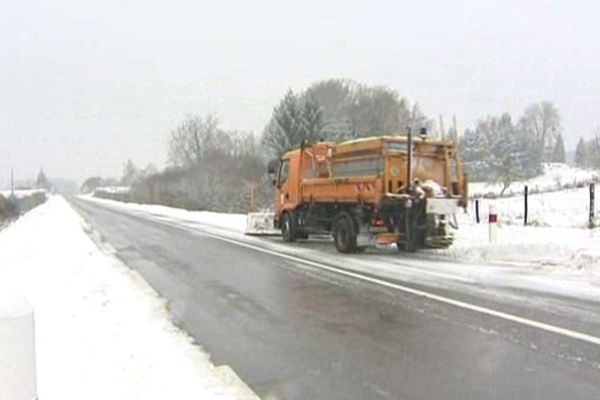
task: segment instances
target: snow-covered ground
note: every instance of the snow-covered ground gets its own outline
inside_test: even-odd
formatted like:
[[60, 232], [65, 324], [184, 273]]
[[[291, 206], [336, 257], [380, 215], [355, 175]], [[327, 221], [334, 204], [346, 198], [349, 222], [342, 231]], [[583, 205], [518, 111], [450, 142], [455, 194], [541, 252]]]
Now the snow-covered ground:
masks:
[[104, 187], [99, 187], [94, 190], [95, 193], [116, 194], [125, 194], [130, 192], [132, 187], [128, 186], [102, 186]]
[[[563, 228], [587, 228], [589, 220], [590, 201], [589, 186], [584, 188], [570, 189], [528, 195], [528, 225], [540, 227]], [[524, 196], [515, 196], [494, 199], [479, 199], [480, 207], [480, 216], [483, 221], [489, 210], [489, 206], [493, 204], [501, 214], [500, 220], [503, 225], [524, 225]], [[475, 211], [474, 202], [470, 203], [469, 211], [470, 218], [462, 218], [463, 222], [468, 223], [475, 220]], [[596, 184], [598, 194], [595, 204], [596, 218], [600, 209], [600, 184]], [[600, 217], [595, 219], [600, 225]]]
[[[528, 185], [530, 193], [560, 190], [566, 186], [571, 187], [575, 187], [587, 184], [600, 181], [600, 173], [596, 171], [592, 171], [569, 166], [561, 163], [545, 163], [543, 166], [543, 174], [528, 180], [515, 182], [514, 181], [504, 193], [505, 197], [524, 193], [524, 186]], [[497, 183], [475, 182], [469, 183], [469, 194], [473, 197], [494, 196], [498, 196], [502, 189], [502, 184]]]
[[8, 198], [12, 195], [14, 194], [14, 196], [18, 199], [29, 197], [36, 194], [41, 194], [45, 192], [47, 192], [43, 189], [26, 189], [22, 190], [14, 190], [14, 193], [9, 190], [6, 190], [0, 191], [0, 195], [4, 196], [2, 197]]
[[15, 223], [0, 232], [0, 282], [16, 289], [26, 295], [35, 312], [38, 389], [39, 399], [112, 399], [254, 399], [258, 398], [225, 366], [216, 367], [211, 364], [209, 356], [169, 320], [164, 301], [138, 274], [128, 268], [107, 252], [108, 248], [101, 250], [85, 231], [91, 229], [62, 197], [52, 196], [47, 202], [26, 214]]

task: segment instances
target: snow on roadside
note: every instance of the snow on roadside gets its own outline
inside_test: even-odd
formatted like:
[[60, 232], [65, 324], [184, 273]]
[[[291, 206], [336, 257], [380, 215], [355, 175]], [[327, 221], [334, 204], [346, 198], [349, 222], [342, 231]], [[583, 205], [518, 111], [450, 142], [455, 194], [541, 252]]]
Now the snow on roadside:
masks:
[[489, 243], [488, 231], [490, 226], [484, 221], [480, 224], [475, 224], [470, 221], [465, 223], [465, 216], [458, 219], [463, 222], [455, 232], [455, 242], [451, 248], [432, 252], [448, 256], [454, 259], [462, 259], [474, 262], [484, 262], [495, 261], [525, 263], [532, 263], [543, 266], [551, 266], [564, 269], [577, 270], [600, 275], [600, 229], [556, 228], [499, 224], [497, 243]]
[[258, 398], [225, 367], [215, 367], [210, 362], [209, 356], [193, 343], [189, 337], [170, 322], [164, 302], [142, 278], [115, 258], [100, 251], [83, 229], [84, 222], [62, 197], [53, 196], [48, 201], [25, 215], [16, 223], [0, 232], [0, 282], [11, 285], [27, 296], [35, 311], [38, 390], [40, 399], [184, 399], [254, 399]]
[[[556, 228], [509, 225], [502, 223], [498, 234], [498, 243], [490, 244], [488, 240], [488, 226], [483, 220], [481, 224], [474, 224], [472, 214], [458, 214], [459, 229], [455, 231], [456, 239], [451, 248], [442, 250], [426, 250], [419, 252], [418, 257], [454, 260], [462, 262], [489, 263], [506, 262], [528, 264], [535, 267], [550, 267], [567, 272], [580, 272], [595, 275], [588, 279], [600, 280], [600, 228], [594, 229]], [[234, 232], [239, 235], [243, 234], [246, 224], [246, 214], [231, 214], [200, 211], [191, 211], [163, 206], [121, 202], [85, 196], [86, 201], [97, 202], [111, 207], [120, 208], [145, 216], [149, 215], [154, 218], [181, 223], [208, 225]], [[505, 208], [499, 206], [501, 222]], [[554, 195], [547, 193], [539, 196]], [[481, 218], [485, 218], [483, 210]]]
[[130, 202], [126, 203], [114, 200], [99, 198], [87, 195], [79, 196], [89, 201], [94, 201], [119, 207], [124, 207], [131, 211], [146, 213], [156, 216], [168, 217], [173, 219], [190, 221], [227, 229], [239, 232], [244, 232], [246, 225], [246, 214], [223, 213], [208, 211], [191, 211], [186, 209], [150, 204], [142, 204]]

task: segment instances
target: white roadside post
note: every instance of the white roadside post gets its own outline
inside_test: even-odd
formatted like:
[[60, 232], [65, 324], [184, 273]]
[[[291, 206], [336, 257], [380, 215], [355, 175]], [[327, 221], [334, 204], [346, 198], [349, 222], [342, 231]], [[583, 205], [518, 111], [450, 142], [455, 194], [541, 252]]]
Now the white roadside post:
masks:
[[496, 209], [494, 205], [490, 205], [489, 208], [488, 222], [489, 226], [489, 242], [491, 243], [495, 243], [497, 239], [497, 229], [498, 229], [497, 225], [498, 219]]
[[37, 398], [35, 362], [34, 323], [33, 310], [25, 298], [8, 290], [0, 289], [0, 399], [13, 400], [33, 400]]

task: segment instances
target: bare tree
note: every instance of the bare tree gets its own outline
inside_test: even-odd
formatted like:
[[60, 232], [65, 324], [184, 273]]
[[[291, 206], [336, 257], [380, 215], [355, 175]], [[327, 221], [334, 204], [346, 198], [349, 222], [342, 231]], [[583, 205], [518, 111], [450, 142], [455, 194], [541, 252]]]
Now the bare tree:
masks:
[[561, 125], [560, 116], [558, 110], [553, 103], [547, 101], [533, 104], [526, 109], [523, 116], [520, 121], [519, 129], [533, 141], [535, 142], [535, 146], [540, 154], [542, 161], [551, 161], [553, 147], [561, 129]]
[[219, 147], [219, 137], [222, 133], [218, 126], [218, 119], [213, 115], [207, 115], [203, 117], [192, 115], [188, 115], [180, 125], [171, 132], [169, 140], [169, 161], [175, 165], [188, 167], [196, 164], [212, 151]]
[[121, 184], [126, 185], [131, 185], [137, 181], [140, 177], [139, 172], [137, 168], [133, 162], [129, 158], [124, 166], [123, 170], [123, 174], [121, 180]]

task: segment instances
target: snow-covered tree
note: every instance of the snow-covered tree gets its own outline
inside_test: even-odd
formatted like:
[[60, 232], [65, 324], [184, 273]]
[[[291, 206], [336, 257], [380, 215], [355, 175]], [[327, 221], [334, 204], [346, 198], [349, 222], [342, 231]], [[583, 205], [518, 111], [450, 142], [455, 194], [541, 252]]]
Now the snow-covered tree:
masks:
[[528, 137], [515, 127], [509, 114], [505, 113], [498, 117], [489, 117], [479, 121], [475, 130], [467, 130], [459, 145], [459, 150], [466, 170], [471, 179], [475, 181], [495, 181], [503, 184], [503, 191], [507, 189], [514, 180], [529, 178], [539, 173], [541, 168], [535, 150], [531, 148], [531, 143], [527, 141]]
[[585, 141], [582, 136], [580, 138], [577, 145], [575, 153], [575, 164], [576, 166], [581, 168], [586, 166], [587, 161], [586, 156], [586, 145]]
[[547, 101], [533, 104], [526, 109], [519, 122], [519, 130], [524, 134], [528, 141], [532, 141], [533, 146], [540, 154], [535, 156], [541, 158], [541, 161], [551, 161], [554, 145], [561, 130], [561, 119], [557, 108], [550, 102]]
[[563, 138], [561, 134], [558, 134], [555, 145], [553, 150], [552, 159], [553, 162], [561, 163], [565, 163], [566, 161], [566, 156]]
[[218, 119], [213, 115], [207, 115], [204, 117], [193, 115], [188, 115], [180, 125], [171, 132], [169, 140], [169, 160], [175, 165], [189, 167], [194, 165], [210, 154], [214, 154], [215, 150], [221, 146], [222, 136], [222, 132], [219, 127]]
[[311, 142], [315, 142], [319, 140], [322, 127], [322, 119], [321, 112], [316, 102], [309, 99], [302, 100], [290, 89], [273, 112], [272, 118], [265, 129], [262, 139], [264, 144], [268, 147], [272, 155], [276, 157], [280, 156], [286, 151], [300, 145], [302, 141]]
[[308, 97], [304, 102], [302, 113], [302, 124], [304, 131], [305, 136], [312, 139], [317, 138], [322, 135], [323, 123], [323, 114], [322, 110], [316, 102]]
[[140, 177], [140, 172], [132, 161], [132, 160], [128, 159], [123, 168], [123, 174], [120, 182], [123, 185], [131, 185], [135, 183]]
[[302, 96], [308, 98], [317, 103], [322, 111], [323, 126], [322, 130], [322, 134], [325, 139], [336, 140], [351, 136], [350, 106], [353, 104], [356, 83], [350, 80], [338, 79], [330, 79], [317, 82], [313, 84], [306, 90]]
[[51, 187], [51, 185], [43, 169], [43, 167], [39, 172], [37, 177], [36, 180], [36, 187], [40, 189], [44, 189], [49, 190]]
[[595, 133], [593, 137], [589, 141], [586, 145], [586, 165], [590, 168], [600, 170], [600, 128], [597, 128]]
[[371, 86], [358, 83], [350, 80], [336, 79], [330, 79], [317, 82], [310, 86], [304, 93], [300, 94], [299, 98], [310, 98], [318, 104], [323, 114], [323, 123], [322, 136], [326, 139], [336, 140], [366, 136], [404, 133], [409, 126], [414, 131], [418, 131], [423, 127], [430, 129], [433, 122], [425, 116], [418, 104], [411, 105], [407, 99], [401, 98], [397, 92], [385, 86]]

